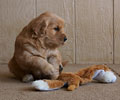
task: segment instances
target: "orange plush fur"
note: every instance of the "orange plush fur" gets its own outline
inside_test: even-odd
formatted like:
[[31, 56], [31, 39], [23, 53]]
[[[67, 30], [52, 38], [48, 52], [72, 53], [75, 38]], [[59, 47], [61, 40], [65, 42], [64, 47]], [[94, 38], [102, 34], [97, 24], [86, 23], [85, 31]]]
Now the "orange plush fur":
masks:
[[109, 71], [110, 69], [105, 65], [94, 65], [90, 66], [86, 68], [81, 69], [77, 72], [76, 73], [68, 72], [62, 72], [59, 76], [57, 80], [45, 80], [48, 84], [50, 88], [54, 88], [62, 86], [64, 83], [68, 83], [68, 87], [67, 90], [73, 91], [75, 89], [79, 87], [79, 85], [85, 84], [91, 82], [93, 79], [92, 78], [94, 74], [94, 73], [96, 70], [100, 70]]

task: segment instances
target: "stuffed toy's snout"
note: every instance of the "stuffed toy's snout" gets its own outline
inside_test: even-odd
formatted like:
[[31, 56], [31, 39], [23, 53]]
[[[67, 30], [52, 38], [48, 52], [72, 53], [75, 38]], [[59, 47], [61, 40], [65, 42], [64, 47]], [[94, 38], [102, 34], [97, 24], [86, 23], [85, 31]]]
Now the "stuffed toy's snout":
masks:
[[93, 79], [98, 81], [101, 82], [107, 83], [111, 83], [115, 82], [117, 78], [112, 71], [107, 71], [101, 70], [97, 70], [94, 74]]

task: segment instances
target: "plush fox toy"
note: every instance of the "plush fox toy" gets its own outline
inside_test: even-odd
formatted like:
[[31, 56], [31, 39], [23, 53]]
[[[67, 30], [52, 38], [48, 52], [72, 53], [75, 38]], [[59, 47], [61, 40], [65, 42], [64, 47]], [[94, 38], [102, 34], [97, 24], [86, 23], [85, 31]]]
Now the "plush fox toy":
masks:
[[32, 83], [33, 87], [34, 87], [38, 90], [46, 91], [59, 89], [63, 87], [67, 84], [68, 88], [67, 86], [67, 90], [72, 91], [77, 88], [79, 87], [79, 85], [85, 84], [91, 82], [92, 80], [96, 80], [100, 82], [111, 83], [115, 82], [117, 78], [116, 77], [112, 71], [111, 72], [110, 68], [105, 65], [92, 65], [92, 66], [85, 68], [81, 69], [77, 72], [76, 73], [68, 72], [62, 72], [58, 78], [57, 80], [37, 80]]

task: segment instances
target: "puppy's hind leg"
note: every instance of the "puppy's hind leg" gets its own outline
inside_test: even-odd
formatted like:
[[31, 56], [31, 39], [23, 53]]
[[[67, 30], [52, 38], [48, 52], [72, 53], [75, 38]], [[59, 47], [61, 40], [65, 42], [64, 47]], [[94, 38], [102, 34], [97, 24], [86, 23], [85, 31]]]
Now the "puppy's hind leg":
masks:
[[23, 70], [21, 69], [13, 57], [9, 62], [8, 66], [10, 71], [19, 79], [24, 82], [29, 82], [34, 80], [34, 78], [32, 74], [28, 74]]
[[34, 78], [32, 74], [26, 74], [22, 79], [22, 81], [26, 83], [29, 82], [34, 81]]

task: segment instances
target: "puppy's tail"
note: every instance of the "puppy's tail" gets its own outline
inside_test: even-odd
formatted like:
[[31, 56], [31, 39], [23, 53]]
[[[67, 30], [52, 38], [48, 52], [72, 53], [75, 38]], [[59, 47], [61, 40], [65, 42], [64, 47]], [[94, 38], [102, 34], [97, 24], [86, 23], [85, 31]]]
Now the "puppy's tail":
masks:
[[35, 89], [42, 91], [50, 91], [59, 89], [63, 87], [65, 86], [63, 85], [65, 85], [63, 81], [57, 80], [37, 80], [33, 82], [32, 85]]

